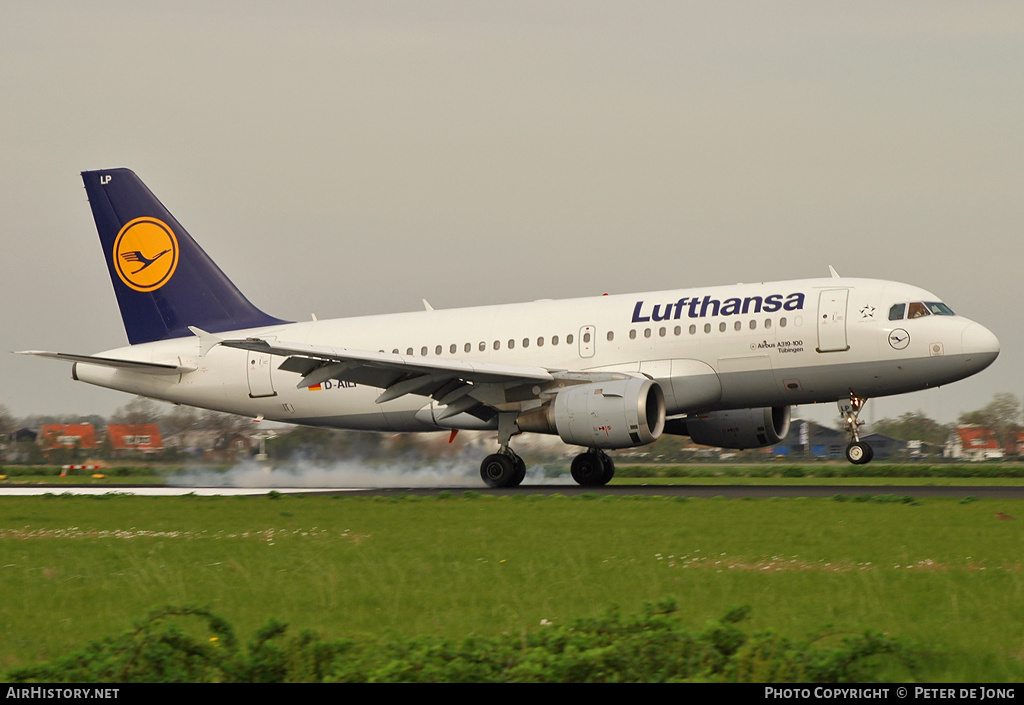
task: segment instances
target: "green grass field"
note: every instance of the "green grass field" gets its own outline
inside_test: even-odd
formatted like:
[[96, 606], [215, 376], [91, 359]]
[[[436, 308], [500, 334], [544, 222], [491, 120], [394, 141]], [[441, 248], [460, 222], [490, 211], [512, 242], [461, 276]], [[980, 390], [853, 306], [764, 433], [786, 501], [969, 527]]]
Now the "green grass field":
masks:
[[697, 628], [738, 605], [750, 604], [752, 629], [773, 629], [800, 639], [823, 629], [836, 637], [873, 628], [922, 646], [929, 654], [918, 677], [924, 681], [1020, 682], [1024, 677], [1024, 508], [1015, 501], [923, 500], [917, 503], [820, 499], [757, 500], [578, 497], [522, 495], [497, 498], [470, 492], [423, 498], [231, 497], [0, 497], [0, 669], [56, 657], [101, 636], [120, 632], [155, 606], [190, 603], [209, 605], [246, 636], [273, 615], [297, 628], [310, 627], [330, 637], [381, 631], [449, 636], [515, 634], [604, 612], [612, 604], [630, 612], [667, 597], [676, 597], [688, 621]]

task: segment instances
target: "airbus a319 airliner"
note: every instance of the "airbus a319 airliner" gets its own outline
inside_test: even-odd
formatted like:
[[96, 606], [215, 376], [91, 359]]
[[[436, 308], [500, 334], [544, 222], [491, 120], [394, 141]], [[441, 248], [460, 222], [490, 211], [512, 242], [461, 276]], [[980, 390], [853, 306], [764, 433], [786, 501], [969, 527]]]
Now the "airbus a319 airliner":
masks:
[[572, 461], [572, 477], [581, 485], [605, 485], [615, 468], [606, 451], [650, 444], [664, 434], [686, 435], [699, 444], [741, 449], [773, 445], [787, 436], [792, 405], [839, 401], [850, 439], [846, 455], [854, 464], [871, 461], [871, 447], [860, 439], [858, 416], [867, 398], [921, 390], [963, 379], [989, 366], [999, 354], [999, 340], [982, 325], [957, 315], [933, 293], [897, 282], [838, 277], [746, 284], [445, 310], [433, 310], [332, 320], [291, 322], [272, 317], [250, 303], [134, 173], [126, 168], [84, 172], [82, 176], [130, 345], [94, 355], [31, 351], [25, 353], [72, 361], [72, 379], [160, 400], [295, 424], [390, 432], [496, 430], [498, 449], [481, 462], [481, 479], [492, 487], [517, 486], [525, 477], [525, 463], [509, 446], [520, 432], [557, 434], [563, 442], [585, 449]]

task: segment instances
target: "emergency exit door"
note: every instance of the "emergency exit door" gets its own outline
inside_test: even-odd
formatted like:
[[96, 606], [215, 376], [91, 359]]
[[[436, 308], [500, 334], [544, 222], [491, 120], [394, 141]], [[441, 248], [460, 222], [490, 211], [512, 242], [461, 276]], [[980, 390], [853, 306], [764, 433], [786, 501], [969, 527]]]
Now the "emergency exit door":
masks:
[[275, 396], [276, 392], [273, 387], [271, 377], [271, 355], [266, 353], [259, 353], [247, 351], [247, 376], [250, 393], [250, 397], [256, 398], [261, 397]]

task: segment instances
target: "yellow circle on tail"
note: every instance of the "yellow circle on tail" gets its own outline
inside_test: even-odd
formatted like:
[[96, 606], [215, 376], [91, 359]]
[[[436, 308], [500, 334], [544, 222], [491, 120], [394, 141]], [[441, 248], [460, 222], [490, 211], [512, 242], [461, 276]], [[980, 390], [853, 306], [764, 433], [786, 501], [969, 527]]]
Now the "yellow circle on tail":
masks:
[[141, 217], [133, 220], [124, 225], [115, 240], [112, 254], [114, 267], [121, 281], [131, 289], [141, 292], [150, 292], [158, 289], [168, 282], [174, 273], [178, 262], [179, 252], [178, 242], [171, 228], [159, 219], [148, 217]]

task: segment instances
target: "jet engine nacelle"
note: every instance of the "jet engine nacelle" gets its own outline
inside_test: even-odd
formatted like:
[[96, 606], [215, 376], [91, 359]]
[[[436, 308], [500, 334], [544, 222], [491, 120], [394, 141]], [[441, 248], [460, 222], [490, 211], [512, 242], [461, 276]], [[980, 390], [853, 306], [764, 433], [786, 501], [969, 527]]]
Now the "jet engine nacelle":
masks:
[[573, 386], [559, 391], [552, 402], [540, 408], [523, 413], [516, 419], [519, 430], [544, 433], [557, 433], [565, 443], [593, 448], [615, 449], [644, 445], [658, 440], [664, 428], [666, 411], [664, 395], [659, 385], [651, 380], [642, 378], [629, 378]]
[[789, 406], [709, 412], [685, 419], [685, 430], [671, 422], [666, 432], [687, 434], [695, 443], [722, 448], [743, 449], [762, 447], [773, 445], [784, 439], [787, 435], [790, 427], [791, 411]]

